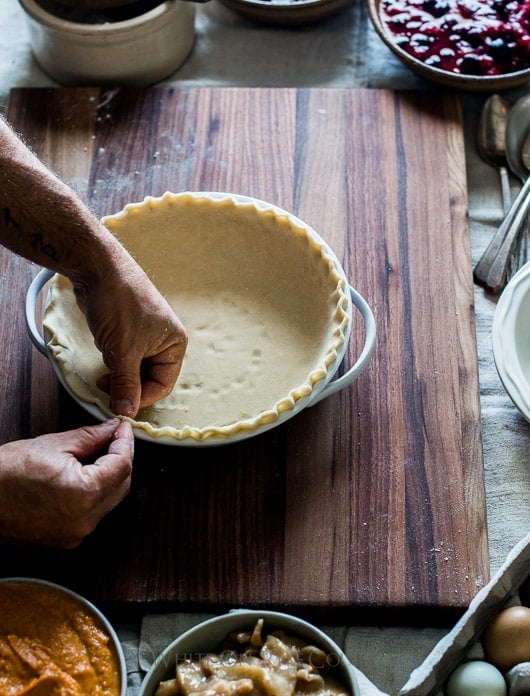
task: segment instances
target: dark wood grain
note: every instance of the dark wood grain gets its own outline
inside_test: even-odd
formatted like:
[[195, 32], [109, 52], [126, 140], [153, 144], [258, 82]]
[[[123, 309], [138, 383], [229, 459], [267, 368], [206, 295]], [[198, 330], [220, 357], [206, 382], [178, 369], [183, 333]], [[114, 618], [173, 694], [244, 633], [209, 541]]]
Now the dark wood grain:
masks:
[[[132, 609], [205, 608], [214, 610], [241, 605], [279, 608], [352, 620], [453, 621], [488, 578], [488, 566], [478, 384], [462, 129], [459, 100], [453, 95], [329, 89], [159, 89], [145, 90], [13, 90], [8, 116], [46, 161], [77, 189], [99, 215], [114, 212], [130, 201], [172, 190], [218, 190], [248, 194], [276, 203], [305, 219], [327, 240], [342, 261], [351, 283], [367, 298], [375, 314], [379, 335], [376, 352], [367, 370], [355, 384], [268, 433], [236, 445], [204, 449], [173, 448], [138, 442], [131, 496], [74, 552], [4, 550], [0, 567], [3, 573], [27, 572], [68, 583], [102, 605]], [[3, 365], [2, 384], [12, 391], [12, 408], [3, 407], [0, 429], [3, 440], [90, 421], [56, 386], [45, 359], [31, 350], [16, 307], [0, 319], [0, 340], [12, 349]], [[0, 262], [6, 268], [1, 301], [20, 303], [34, 268], [2, 251]], [[347, 367], [363, 343], [363, 329], [356, 316]]]

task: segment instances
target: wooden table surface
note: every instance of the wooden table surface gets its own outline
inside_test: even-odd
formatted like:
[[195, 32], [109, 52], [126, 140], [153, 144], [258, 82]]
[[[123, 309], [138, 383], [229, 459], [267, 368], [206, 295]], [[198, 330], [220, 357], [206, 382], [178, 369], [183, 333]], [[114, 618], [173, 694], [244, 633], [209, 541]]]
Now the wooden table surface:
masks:
[[[378, 345], [369, 367], [357, 382], [272, 431], [241, 443], [215, 448], [189, 449], [138, 442], [131, 494], [77, 550], [68, 552], [7, 546], [0, 547], [1, 575], [31, 574], [68, 584], [101, 605], [119, 610], [210, 609], [244, 606], [281, 608], [327, 619], [451, 623], [488, 578], [488, 563], [478, 384], [462, 126], [457, 96], [372, 90], [306, 89], [83, 89], [16, 89], [11, 94], [8, 118], [49, 165], [74, 187], [99, 215], [115, 212], [128, 202], [169, 190], [217, 190], [252, 195], [281, 206], [307, 221], [325, 238], [341, 260], [352, 285], [367, 299], [377, 319]], [[0, 437], [3, 442], [92, 421], [58, 386], [48, 361], [30, 345], [21, 308], [28, 284], [38, 268], [0, 249], [1, 285], [0, 343], [3, 347]], [[346, 368], [363, 343], [362, 323], [356, 318]]]

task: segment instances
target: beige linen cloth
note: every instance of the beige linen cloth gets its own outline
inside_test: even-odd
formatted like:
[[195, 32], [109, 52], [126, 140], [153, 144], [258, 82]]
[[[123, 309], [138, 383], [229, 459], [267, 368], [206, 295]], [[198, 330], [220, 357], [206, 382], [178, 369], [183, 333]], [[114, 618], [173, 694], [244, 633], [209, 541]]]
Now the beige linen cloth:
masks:
[[[166, 83], [184, 86], [338, 87], [355, 88], [420, 89], [433, 88], [401, 65], [381, 42], [371, 27], [363, 0], [352, 0], [352, 5], [338, 15], [315, 25], [296, 29], [274, 28], [244, 20], [214, 0], [197, 7], [196, 44], [188, 60]], [[518, 413], [500, 383], [492, 358], [491, 329], [495, 303], [478, 288], [475, 293], [490, 554], [492, 574], [501, 566], [512, 547], [530, 531], [530, 427]], [[433, 627], [417, 628], [372, 626], [323, 627], [340, 644], [359, 671], [359, 680], [363, 695], [397, 694], [410, 675], [448, 630]], [[475, 262], [501, 219], [502, 211], [498, 173], [481, 161], [476, 152], [475, 132], [484, 96], [469, 95], [463, 98], [466, 121], [466, 146], [472, 252]], [[55, 85], [32, 60], [23, 12], [16, 0], [1, 0], [0, 9], [0, 108], [6, 107], [10, 87]], [[126, 652], [129, 669], [129, 696], [136, 696], [143, 673], [157, 653], [184, 629], [205, 617], [199, 615], [145, 616], [141, 626], [117, 626]], [[504, 95], [512, 101], [524, 90]]]

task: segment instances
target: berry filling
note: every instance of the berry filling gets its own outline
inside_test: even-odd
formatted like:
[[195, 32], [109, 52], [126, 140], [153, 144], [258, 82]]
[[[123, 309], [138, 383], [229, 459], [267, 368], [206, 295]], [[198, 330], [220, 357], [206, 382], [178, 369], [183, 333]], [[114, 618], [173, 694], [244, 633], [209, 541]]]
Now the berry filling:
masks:
[[381, 19], [396, 44], [409, 54], [430, 66], [457, 74], [489, 76], [511, 73], [530, 67], [530, 0], [382, 0], [380, 6]]

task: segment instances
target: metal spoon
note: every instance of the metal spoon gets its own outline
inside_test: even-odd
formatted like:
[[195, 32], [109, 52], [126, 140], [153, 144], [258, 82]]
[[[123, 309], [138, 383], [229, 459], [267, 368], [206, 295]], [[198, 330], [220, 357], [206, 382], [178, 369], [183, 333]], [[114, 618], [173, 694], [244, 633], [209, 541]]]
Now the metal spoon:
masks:
[[[528, 260], [530, 225], [530, 218], [527, 214], [527, 220], [526, 225], [523, 225], [517, 247], [517, 252], [515, 262], [515, 267], [511, 270], [515, 272], [525, 264]], [[523, 144], [520, 158], [521, 160], [522, 167], [520, 176], [524, 176], [525, 170], [530, 173], [530, 132], [529, 132]]]
[[526, 95], [518, 100], [509, 111], [506, 123], [505, 142], [507, 160], [512, 171], [524, 182], [528, 176], [528, 170], [524, 163], [528, 155], [525, 149], [525, 143], [530, 134], [530, 95]]
[[[511, 203], [511, 194], [505, 143], [506, 122], [509, 110], [508, 102], [495, 93], [485, 101], [479, 121], [477, 143], [477, 147], [480, 155], [488, 163], [499, 168], [504, 215], [506, 216], [509, 211]], [[504, 230], [498, 230], [492, 236], [489, 243], [474, 269], [474, 277], [476, 282], [481, 285], [485, 285], [492, 265], [501, 247], [504, 236]]]
[[524, 183], [522, 187], [494, 237], [474, 270], [474, 278], [477, 283], [496, 293], [501, 291], [507, 279], [508, 269], [521, 232], [522, 223], [525, 221], [530, 203], [530, 179], [527, 171], [522, 164], [521, 155], [525, 141], [530, 132], [530, 95], [518, 100], [508, 113], [505, 138], [506, 146], [506, 153], [509, 165]]
[[505, 139], [506, 123], [509, 110], [509, 103], [498, 94], [494, 94], [485, 101], [479, 121], [477, 146], [479, 153], [483, 160], [499, 169], [504, 215], [508, 212], [511, 202], [511, 194], [505, 145]]

